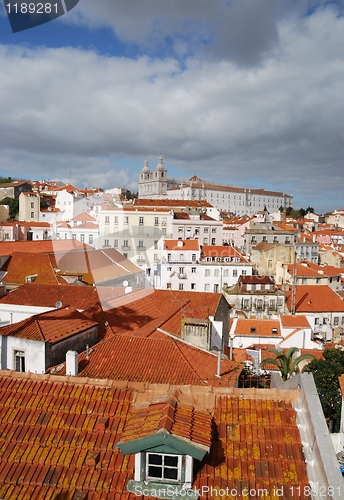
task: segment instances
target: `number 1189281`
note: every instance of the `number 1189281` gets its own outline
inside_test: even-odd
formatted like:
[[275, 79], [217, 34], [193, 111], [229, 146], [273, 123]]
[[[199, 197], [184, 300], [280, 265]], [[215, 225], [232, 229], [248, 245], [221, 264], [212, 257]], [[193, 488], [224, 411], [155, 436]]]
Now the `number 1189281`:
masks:
[[57, 14], [58, 12], [58, 3], [53, 4], [48, 2], [30, 3], [21, 3], [15, 2], [17, 3], [10, 3], [6, 4], [6, 7], [8, 14], [52, 14], [50, 13]]

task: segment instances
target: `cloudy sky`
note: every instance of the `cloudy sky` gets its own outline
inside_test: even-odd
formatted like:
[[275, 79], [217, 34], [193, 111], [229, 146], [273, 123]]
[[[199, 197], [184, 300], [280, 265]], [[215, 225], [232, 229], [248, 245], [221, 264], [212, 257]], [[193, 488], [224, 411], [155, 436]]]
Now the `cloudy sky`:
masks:
[[186, 179], [196, 174], [201, 178], [236, 186], [277, 190], [293, 195], [295, 208], [313, 206], [319, 213], [343, 207], [344, 83], [344, 0], [80, 0], [75, 8], [60, 18], [44, 25], [13, 34], [2, 2], [0, 6], [0, 175], [17, 178], [70, 180], [78, 187], [127, 187], [137, 190], [138, 173], [146, 156], [153, 169], [161, 153], [170, 176]]

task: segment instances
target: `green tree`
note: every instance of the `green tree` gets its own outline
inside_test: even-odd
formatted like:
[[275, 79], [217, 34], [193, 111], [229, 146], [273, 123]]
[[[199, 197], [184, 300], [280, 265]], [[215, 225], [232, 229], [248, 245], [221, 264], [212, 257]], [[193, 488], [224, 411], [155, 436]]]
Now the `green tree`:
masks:
[[344, 374], [344, 352], [338, 349], [325, 349], [323, 353], [323, 359], [315, 359], [307, 366], [305, 371], [312, 373], [323, 410], [326, 419], [331, 432], [339, 432], [341, 413], [341, 407], [342, 397], [338, 377]]
[[8, 197], [4, 197], [0, 202], [0, 204], [9, 206], [9, 214], [11, 218], [15, 218], [18, 213], [19, 209], [19, 199], [15, 199]]
[[11, 183], [12, 183], [12, 178], [10, 177], [6, 178], [2, 178], [1, 176], [0, 180], [0, 184]]
[[268, 364], [272, 364], [278, 367], [283, 380], [285, 381], [291, 377], [295, 373], [296, 369], [300, 362], [307, 359], [311, 360], [315, 359], [313, 355], [309, 354], [303, 354], [293, 359], [295, 353], [300, 350], [296, 347], [290, 347], [285, 354], [275, 349], [268, 350], [277, 356], [274, 358], [267, 358], [261, 362], [261, 367], [262, 367]]

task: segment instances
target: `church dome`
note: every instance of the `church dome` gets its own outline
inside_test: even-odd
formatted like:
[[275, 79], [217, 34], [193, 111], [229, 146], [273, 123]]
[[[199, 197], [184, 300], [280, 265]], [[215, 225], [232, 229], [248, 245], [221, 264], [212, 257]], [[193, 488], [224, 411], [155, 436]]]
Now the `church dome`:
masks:
[[144, 163], [144, 166], [141, 172], [144, 173], [149, 173], [150, 171], [149, 167], [148, 166], [148, 160], [146, 159]]
[[163, 164], [163, 158], [160, 154], [160, 156], [158, 160], [158, 164], [155, 168], [156, 171], [161, 171], [161, 170], [165, 171], [165, 168]]

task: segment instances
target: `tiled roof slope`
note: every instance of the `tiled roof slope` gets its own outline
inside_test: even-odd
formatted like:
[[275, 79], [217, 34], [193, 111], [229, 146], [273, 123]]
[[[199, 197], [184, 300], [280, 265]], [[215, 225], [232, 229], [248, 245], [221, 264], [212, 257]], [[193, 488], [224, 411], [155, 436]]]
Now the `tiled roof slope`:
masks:
[[[338, 294], [328, 286], [324, 285], [319, 285], [315, 286], [309, 285], [296, 285], [296, 313], [335, 312], [344, 312], [344, 302]], [[292, 290], [286, 291], [287, 306], [290, 311], [291, 310], [292, 304]]]
[[[148, 328], [146, 334], [150, 333], [159, 327], [171, 334], [181, 336], [182, 320], [188, 318], [206, 319], [210, 316], [214, 315], [219, 305], [222, 295], [217, 293], [177, 291], [161, 290], [144, 290], [141, 296], [129, 294], [111, 302], [112, 309], [106, 312], [106, 317], [114, 332], [141, 336], [143, 333], [137, 330], [144, 327]], [[157, 321], [159, 324], [154, 323], [153, 328], [149, 328], [149, 323]]]
[[[123, 436], [127, 423], [134, 410], [133, 405], [137, 391], [144, 389], [117, 383], [102, 384], [77, 378], [72, 381], [42, 375], [10, 374], [0, 373], [0, 497], [9, 500], [77, 500], [125, 500], [144, 499], [126, 492], [126, 485], [134, 476], [134, 455], [123, 456], [116, 446]], [[246, 487], [250, 489], [266, 488], [271, 493], [274, 487], [284, 487], [283, 499], [310, 498], [302, 493], [308, 482], [300, 437], [296, 423], [296, 415], [286, 391], [261, 395], [258, 391], [232, 389], [230, 394], [220, 389], [213, 393], [214, 407], [213, 415], [215, 434], [210, 451], [196, 469], [193, 488], [200, 489], [205, 485], [215, 491], [221, 488], [241, 491]], [[187, 414], [183, 426], [190, 426], [190, 414]], [[202, 496], [202, 500], [213, 498], [210, 493]], [[232, 500], [238, 500], [238, 496], [226, 497]], [[202, 390], [197, 396], [205, 397]], [[290, 493], [294, 485], [294, 496]], [[297, 496], [298, 487], [301, 495]]]
[[87, 329], [97, 326], [97, 323], [89, 320], [83, 314], [72, 308], [66, 308], [45, 312], [28, 318], [16, 323], [0, 328], [0, 335], [5, 336], [12, 336], [31, 340], [48, 341], [53, 344]]
[[6, 282], [15, 285], [20, 285], [26, 282], [26, 276], [35, 276], [35, 282], [43, 284], [56, 284], [59, 282], [51, 262], [50, 255], [36, 253], [20, 252], [14, 252], [2, 267], [1, 270], [7, 272], [6, 277]]
[[15, 252], [45, 253], [52, 253], [80, 251], [93, 250], [93, 247], [90, 246], [77, 240], [42, 240], [38, 241], [23, 241], [5, 242], [1, 242], [0, 249], [0, 255], [10, 255]]
[[[115, 335], [95, 345], [87, 352], [79, 353], [79, 376], [96, 379], [129, 380], [133, 382], [183, 384], [225, 386], [234, 387], [243, 366], [224, 358], [221, 363], [221, 378], [216, 377], [217, 369], [217, 355], [200, 349], [163, 334], [159, 334], [157, 339], [153, 337], [145, 338], [119, 335]], [[65, 374], [65, 363], [49, 371], [61, 375]]]
[[212, 438], [212, 419], [210, 414], [205, 411], [200, 411], [190, 404], [180, 403], [176, 395], [171, 395], [167, 400], [160, 402], [154, 402], [145, 407], [133, 410], [125, 427], [125, 431], [121, 440], [122, 442], [140, 439], [163, 430], [167, 431], [170, 434], [203, 446], [210, 449]]
[[46, 285], [33, 283], [29, 283], [23, 285], [0, 298], [0, 303], [33, 306], [48, 307], [55, 308], [58, 301], [60, 301], [64, 307], [68, 306], [82, 311], [84, 315], [91, 321], [96, 321], [98, 324], [98, 336], [100, 339], [112, 334], [111, 327], [106, 324], [106, 319], [101, 307], [101, 303], [106, 297], [114, 295], [114, 289], [101, 288], [101, 297], [99, 297], [96, 287], [86, 287], [88, 286], [79, 287], [68, 285]]

